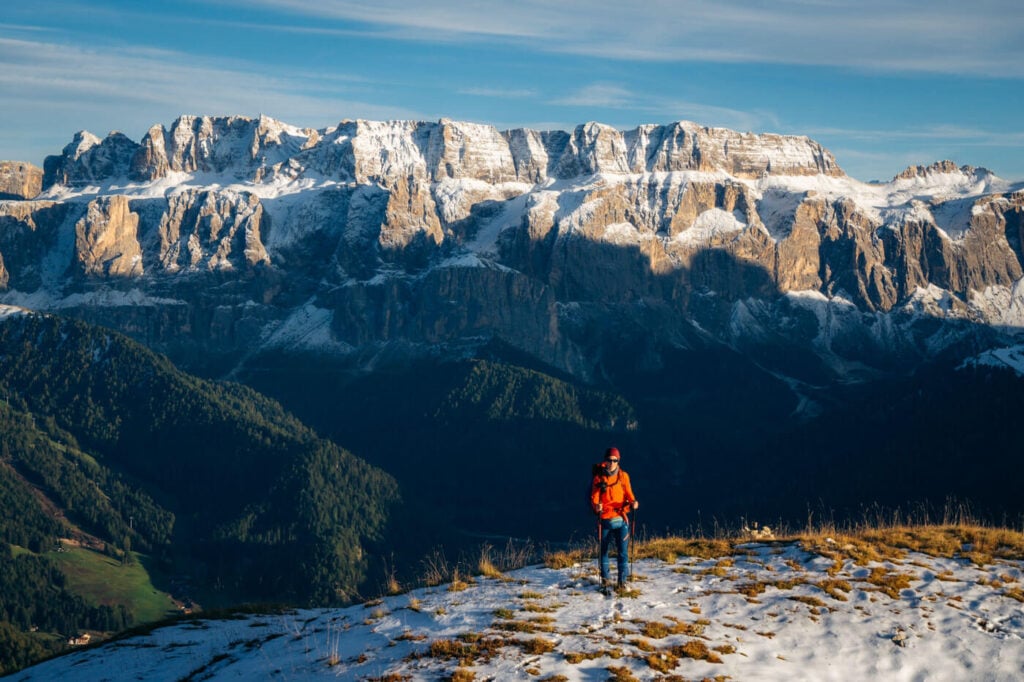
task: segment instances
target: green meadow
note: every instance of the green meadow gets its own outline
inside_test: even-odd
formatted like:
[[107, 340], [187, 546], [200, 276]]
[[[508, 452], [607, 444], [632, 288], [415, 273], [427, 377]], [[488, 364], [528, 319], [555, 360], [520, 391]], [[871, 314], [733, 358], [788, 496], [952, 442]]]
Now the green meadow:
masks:
[[159, 620], [176, 611], [174, 604], [168, 594], [157, 589], [152, 583], [151, 578], [144, 565], [145, 557], [135, 554], [133, 563], [123, 565], [116, 559], [88, 549], [74, 547], [62, 552], [51, 552], [47, 555], [57, 562], [67, 578], [69, 589], [96, 605], [110, 605], [123, 604], [133, 613], [136, 624]]

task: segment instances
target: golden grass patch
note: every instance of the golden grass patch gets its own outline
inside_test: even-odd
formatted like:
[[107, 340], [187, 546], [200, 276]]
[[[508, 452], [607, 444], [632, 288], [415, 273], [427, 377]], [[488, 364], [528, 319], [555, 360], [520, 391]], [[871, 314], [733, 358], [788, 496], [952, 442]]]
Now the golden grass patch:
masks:
[[1002, 593], [1005, 596], [1015, 600], [1019, 602], [1024, 603], [1024, 590], [1018, 587], [1013, 587], [1008, 589]]
[[693, 637], [702, 635], [710, 621], [703, 619], [693, 622], [685, 622], [680, 619], [669, 616], [670, 624], [660, 621], [650, 621], [638, 620], [634, 621], [640, 628], [640, 634], [651, 639], [662, 639], [671, 635], [685, 635]]
[[499, 570], [490, 559], [490, 557], [482, 556], [478, 562], [477, 571], [481, 576], [500, 580], [510, 580], [500, 569]]
[[524, 620], [505, 620], [491, 625], [492, 629], [500, 631], [526, 633], [532, 634], [541, 632], [546, 633], [555, 632], [555, 627], [551, 624], [555, 620], [551, 618], [546, 617]]
[[543, 638], [532, 638], [525, 640], [517, 640], [511, 643], [521, 648], [525, 653], [533, 655], [538, 655], [551, 652], [555, 650], [555, 643]]
[[791, 595], [788, 599], [802, 603], [815, 608], [823, 608], [828, 609], [825, 603], [820, 599], [816, 597], [804, 595]]
[[426, 655], [432, 658], [447, 659], [456, 659], [460, 665], [466, 666], [471, 665], [475, 662], [488, 662], [497, 654], [500, 648], [508, 644], [503, 638], [495, 637], [487, 638], [475, 633], [466, 633], [455, 639], [444, 639], [431, 642]]
[[848, 601], [847, 596], [842, 593], [852, 591], [852, 586], [847, 580], [833, 579], [825, 579], [812, 584], [820, 589], [834, 599], [838, 601]]
[[585, 660], [593, 660], [606, 657], [616, 660], [624, 657], [624, 652], [620, 649], [613, 649], [611, 650], [603, 650], [592, 652], [569, 652], [564, 654], [566, 661], [571, 664], [577, 664]]
[[464, 580], [460, 577], [459, 571], [455, 570], [447, 589], [450, 592], [458, 592], [466, 589], [475, 582], [471, 577]]
[[678, 657], [668, 652], [650, 653], [645, 659], [649, 667], [661, 673], [666, 673], [674, 669], [678, 664]]
[[700, 640], [694, 639], [682, 644], [671, 647], [670, 653], [680, 658], [688, 658], [696, 660], [704, 660], [710, 663], [721, 663], [723, 662], [716, 652], [710, 650], [706, 644]]
[[637, 558], [662, 558], [670, 555], [696, 557], [704, 559], [712, 559], [730, 557], [735, 553], [735, 541], [726, 539], [691, 539], [674, 537], [654, 539], [643, 542], [637, 543], [636, 550]]
[[593, 550], [575, 549], [575, 550], [552, 552], [544, 554], [544, 563], [546, 567], [553, 569], [561, 569], [573, 567], [586, 561], [594, 556]]
[[639, 682], [639, 680], [630, 672], [628, 668], [615, 666], [610, 666], [605, 669], [612, 675], [607, 682]]
[[900, 599], [900, 591], [910, 587], [910, 582], [917, 577], [909, 574], [889, 572], [885, 567], [874, 567], [865, 579], [866, 582], [879, 588], [880, 591], [893, 599]]

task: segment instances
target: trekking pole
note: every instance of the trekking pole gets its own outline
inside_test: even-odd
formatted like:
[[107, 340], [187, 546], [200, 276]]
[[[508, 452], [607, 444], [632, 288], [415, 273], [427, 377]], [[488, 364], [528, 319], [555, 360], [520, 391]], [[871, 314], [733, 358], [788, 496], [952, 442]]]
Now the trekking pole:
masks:
[[635, 547], [636, 537], [635, 533], [636, 529], [636, 511], [635, 507], [632, 511], [633, 520], [630, 529], [631, 541], [629, 547], [630, 580], [634, 580], [633, 569], [633, 564], [635, 553]]
[[[598, 565], [599, 578], [600, 576], [602, 552], [603, 530], [600, 516], [599, 514], [597, 519], [598, 537], [598, 546], [596, 554]], [[602, 583], [602, 589], [604, 587]]]

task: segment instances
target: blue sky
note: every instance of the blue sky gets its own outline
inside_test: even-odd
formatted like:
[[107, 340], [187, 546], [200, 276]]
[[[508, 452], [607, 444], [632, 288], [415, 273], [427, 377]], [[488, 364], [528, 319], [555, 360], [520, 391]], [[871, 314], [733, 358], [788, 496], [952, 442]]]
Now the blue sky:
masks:
[[589, 120], [624, 128], [683, 119], [746, 131], [807, 135], [827, 146], [847, 173], [862, 180], [887, 179], [908, 165], [945, 159], [989, 168], [1008, 180], [1024, 179], [1024, 4], [1018, 0], [857, 0], [745, 0], [566, 0], [455, 0], [347, 2], [340, 0], [237, 0], [145, 2], [34, 0], [0, 7], [0, 158], [41, 163], [47, 154], [56, 154], [82, 128], [101, 136], [118, 129], [137, 141], [153, 123], [167, 126], [181, 114], [272, 116], [295, 125], [324, 128], [347, 118], [436, 120], [443, 117], [492, 124], [499, 128], [570, 129]]

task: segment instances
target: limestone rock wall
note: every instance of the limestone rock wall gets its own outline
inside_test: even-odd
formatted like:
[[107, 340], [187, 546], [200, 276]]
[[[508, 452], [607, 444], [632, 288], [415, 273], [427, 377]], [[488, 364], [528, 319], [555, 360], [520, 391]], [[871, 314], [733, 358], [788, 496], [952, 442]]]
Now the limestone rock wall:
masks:
[[28, 163], [13, 161], [0, 161], [0, 199], [32, 199], [42, 190], [42, 169]]
[[[1024, 193], [984, 171], [945, 163], [911, 169], [883, 187], [846, 179], [828, 151], [807, 138], [747, 134], [683, 122], [624, 131], [590, 122], [570, 132], [505, 131], [467, 122], [346, 121], [324, 130], [299, 129], [270, 119], [181, 117], [169, 128], [154, 126], [138, 145], [117, 133], [102, 140], [83, 132], [46, 164], [43, 201], [0, 201], [0, 282], [6, 301], [51, 299], [143, 337], [155, 347], [242, 356], [265, 343], [291, 344], [291, 338], [372, 359], [391, 352], [462, 353], [496, 339], [557, 367], [587, 375], [604, 352], [601, 330], [638, 330], [654, 366], [658, 344], [719, 343], [788, 345], [862, 364], [904, 361], [947, 343], [972, 325], [1024, 326]], [[108, 291], [123, 294], [119, 304], [92, 304]], [[121, 193], [115, 180], [135, 182], [135, 194]], [[949, 321], [964, 323], [946, 334], [934, 331]], [[918, 313], [935, 318], [933, 325], [912, 321]], [[184, 173], [180, 186], [167, 181]]]
[[145, 182], [166, 177], [170, 172], [223, 174], [258, 182], [280, 176], [300, 177], [309, 172], [359, 182], [394, 182], [412, 176], [434, 182], [446, 179], [470, 179], [494, 185], [507, 182], [538, 183], [551, 179], [567, 179], [595, 173], [636, 173], [687, 170], [727, 173], [744, 179], [764, 175], [844, 175], [829, 151], [805, 137], [744, 133], [680, 122], [664, 126], [644, 126], [625, 133], [595, 122], [577, 126], [572, 133], [519, 130], [500, 132], [491, 126], [442, 119], [438, 122], [398, 121], [344, 121], [335, 127], [321, 130], [301, 129], [267, 118], [182, 116], [168, 129], [156, 124], [137, 144], [116, 131], [103, 140], [85, 131], [78, 133], [61, 155], [46, 158], [43, 189], [59, 185], [78, 187], [118, 178]]

